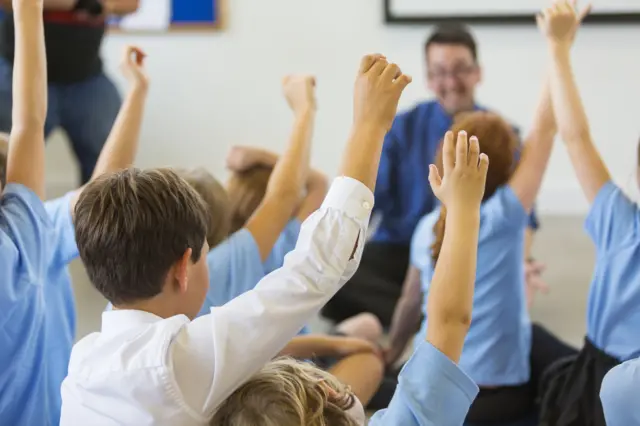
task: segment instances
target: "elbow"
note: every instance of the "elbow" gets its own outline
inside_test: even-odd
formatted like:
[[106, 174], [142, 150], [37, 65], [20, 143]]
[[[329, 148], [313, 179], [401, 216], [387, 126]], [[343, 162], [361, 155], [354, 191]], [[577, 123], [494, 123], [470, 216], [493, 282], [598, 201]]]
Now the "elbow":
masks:
[[458, 329], [463, 329], [468, 330], [472, 321], [472, 311], [464, 309], [440, 309], [435, 315], [430, 312], [429, 315], [430, 320], [436, 320], [445, 327], [450, 328], [454, 327]]

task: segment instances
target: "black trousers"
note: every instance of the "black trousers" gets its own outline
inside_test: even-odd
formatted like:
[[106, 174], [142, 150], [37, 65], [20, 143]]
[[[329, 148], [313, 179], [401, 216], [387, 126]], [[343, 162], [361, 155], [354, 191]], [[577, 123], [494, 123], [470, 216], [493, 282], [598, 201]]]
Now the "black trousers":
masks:
[[507, 386], [492, 388], [481, 388], [477, 397], [471, 407], [466, 420], [476, 426], [510, 424], [521, 421], [534, 420], [537, 416], [537, 406], [538, 388], [540, 381], [546, 370], [556, 362], [570, 356], [576, 356], [578, 350], [566, 344], [542, 326], [538, 324], [532, 324], [532, 344], [530, 356], [530, 382], [517, 386]]
[[365, 312], [369, 312], [377, 316], [385, 328], [389, 328], [395, 307], [400, 297], [405, 276], [409, 262], [410, 246], [372, 242], [365, 245], [359, 268], [351, 279], [325, 306], [321, 312], [324, 317], [335, 322], [340, 322], [353, 316]]
[[540, 391], [541, 396], [540, 413], [540, 426], [606, 426], [603, 410], [599, 395], [603, 378], [612, 368], [618, 365], [620, 361], [595, 347], [589, 339], [585, 338], [584, 346], [576, 356], [565, 358], [554, 364], [545, 374], [541, 382]]

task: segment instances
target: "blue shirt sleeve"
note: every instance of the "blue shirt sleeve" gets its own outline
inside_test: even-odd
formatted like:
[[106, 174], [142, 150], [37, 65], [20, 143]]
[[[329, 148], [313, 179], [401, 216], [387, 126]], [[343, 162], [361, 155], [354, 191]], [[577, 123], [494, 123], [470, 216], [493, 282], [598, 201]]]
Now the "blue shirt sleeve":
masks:
[[585, 223], [585, 228], [600, 254], [606, 254], [613, 248], [618, 247], [628, 241], [636, 239], [640, 217], [638, 206], [633, 202], [612, 182], [608, 182], [600, 190], [593, 202]]
[[18, 184], [8, 184], [5, 188], [0, 200], [0, 284], [2, 288], [0, 292], [0, 311], [9, 312], [8, 308], [1, 306], [7, 303], [13, 303], [31, 293], [33, 285], [42, 285], [47, 267], [47, 255], [51, 243], [50, 232], [50, 222], [43, 203], [35, 193], [25, 186]]
[[470, 407], [478, 392], [478, 387], [458, 366], [428, 342], [422, 342], [400, 373], [398, 386], [388, 408], [375, 413], [369, 423], [370, 426], [412, 426], [458, 426], [462, 425]]
[[254, 288], [265, 275], [264, 269], [258, 247], [252, 235], [247, 229], [243, 228], [235, 233], [208, 253], [207, 258], [210, 285], [206, 297], [205, 303], [199, 315], [210, 313], [210, 308], [221, 306], [238, 296]]
[[66, 265], [79, 256], [78, 250], [75, 238], [75, 231], [72, 218], [71, 209], [71, 201], [77, 192], [73, 191], [62, 197], [45, 202], [45, 207], [52, 224], [52, 228], [54, 235], [53, 246], [51, 250], [52, 254], [52, 261], [58, 265]]
[[607, 426], [621, 426], [640, 425], [640, 404], [638, 404], [638, 395], [640, 395], [640, 360], [636, 359], [621, 364], [610, 370], [603, 380], [601, 388], [600, 395]]
[[284, 262], [284, 257], [295, 248], [300, 231], [301, 223], [298, 219], [291, 219], [283, 231], [280, 235], [267, 259], [264, 263], [264, 267], [265, 275], [270, 273], [277, 269], [281, 268]]
[[529, 216], [512, 188], [508, 185], [504, 185], [497, 190], [494, 195], [483, 203], [480, 210], [481, 216], [481, 234], [485, 235], [489, 233], [501, 232], [505, 231], [510, 233], [512, 229], [517, 229], [524, 228], [527, 224]]

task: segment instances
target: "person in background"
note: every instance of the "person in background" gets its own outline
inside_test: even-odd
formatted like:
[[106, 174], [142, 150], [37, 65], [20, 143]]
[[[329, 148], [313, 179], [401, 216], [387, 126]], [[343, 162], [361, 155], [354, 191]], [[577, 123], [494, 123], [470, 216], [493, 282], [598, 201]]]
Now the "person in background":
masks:
[[[428, 426], [461, 425], [471, 404], [478, 392], [478, 387], [457, 365], [462, 353], [472, 314], [474, 283], [480, 221], [479, 209], [483, 196], [489, 161], [487, 156], [480, 153], [479, 141], [474, 137], [468, 143], [465, 133], [458, 134], [458, 141], [454, 149], [453, 133], [449, 132], [445, 137], [444, 172], [442, 179], [434, 166], [430, 167], [429, 181], [434, 192], [447, 209], [447, 226], [428, 304], [429, 315], [432, 319], [425, 333], [425, 338], [400, 374], [400, 384], [388, 408], [375, 413], [368, 424], [372, 426]], [[273, 360], [222, 403], [211, 422], [211, 426], [275, 425], [284, 426], [363, 426], [367, 423], [361, 403], [351, 391], [329, 374], [311, 366], [286, 359]]]
[[[427, 69], [427, 85], [437, 98], [420, 104], [414, 108], [397, 116], [391, 129], [386, 138], [376, 188], [376, 208], [374, 214], [380, 221], [377, 229], [365, 248], [361, 266], [354, 277], [327, 305], [322, 312], [325, 317], [337, 322], [362, 312], [371, 312], [379, 318], [384, 327], [389, 327], [396, 304], [401, 295], [402, 286], [409, 263], [410, 241], [418, 221], [436, 207], [438, 201], [427, 184], [428, 165], [434, 161], [437, 150], [446, 131], [451, 127], [454, 115], [462, 112], [486, 109], [476, 103], [475, 92], [482, 76], [476, 42], [468, 30], [460, 24], [446, 24], [436, 29], [427, 40], [424, 47]], [[530, 287], [545, 285], [538, 279], [543, 266], [533, 260], [530, 250], [533, 232], [537, 227], [537, 221], [532, 213], [525, 253]]]
[[[638, 334], [640, 323], [640, 208], [614, 182], [594, 143], [573, 71], [570, 50], [575, 29], [589, 8], [580, 13], [575, 8], [575, 2], [564, 1], [556, 8], [546, 10], [539, 19], [546, 34], [549, 54], [552, 65], [552, 99], [560, 133], [581, 187], [591, 207], [585, 222], [585, 230], [596, 247], [596, 262], [588, 298], [585, 342], [578, 356], [558, 365], [548, 373], [546, 381], [542, 383], [541, 424], [545, 426], [598, 426], [637, 425], [639, 420], [638, 403], [637, 360], [640, 356], [640, 340]], [[640, 151], [638, 151], [637, 176], [640, 187]]]
[[[79, 164], [81, 183], [86, 183], [92, 175], [99, 156], [120, 109], [121, 98], [114, 84], [104, 73], [99, 53], [106, 26], [104, 21], [108, 15], [123, 15], [136, 12], [140, 0], [43, 0], [48, 77], [48, 112], [45, 127], [45, 137], [60, 126], [66, 133]], [[11, 76], [15, 53], [14, 27], [15, 19], [11, 9], [11, 0], [0, 0], [0, 5], [4, 10], [0, 22], [0, 131], [8, 132], [12, 125], [12, 95], [13, 87]]]
[[[62, 425], [114, 422], [141, 425], [202, 425], [211, 420], [221, 403], [277, 354], [355, 272], [361, 257], [374, 199], [373, 193], [383, 138], [391, 125], [401, 94], [411, 79], [379, 55], [369, 55], [362, 59], [354, 95], [354, 125], [343, 156], [343, 164], [321, 207], [302, 224], [298, 243], [281, 268], [264, 278], [257, 286], [223, 306], [212, 308], [210, 314], [198, 317], [209, 286], [209, 275], [206, 259], [208, 210], [201, 197], [171, 169], [130, 169], [103, 177], [89, 184], [77, 202], [75, 225], [78, 248], [92, 283], [115, 307], [103, 313], [102, 330], [84, 338], [74, 346], [67, 376], [62, 385]], [[301, 155], [287, 155], [288, 151], [308, 151], [305, 142], [291, 144], [277, 170], [296, 169], [286, 163], [300, 160]], [[310, 82], [304, 81], [303, 97], [308, 97]], [[304, 183], [302, 173], [287, 178]], [[274, 175], [280, 183], [282, 171], [274, 170]]]

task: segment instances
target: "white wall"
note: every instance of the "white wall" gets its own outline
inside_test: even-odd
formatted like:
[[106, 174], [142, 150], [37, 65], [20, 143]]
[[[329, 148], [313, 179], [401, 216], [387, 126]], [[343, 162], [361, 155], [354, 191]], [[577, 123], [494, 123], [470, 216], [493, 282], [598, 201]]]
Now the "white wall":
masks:
[[[364, 53], [383, 52], [415, 77], [401, 102], [403, 108], [429, 96], [423, 84], [422, 44], [431, 27], [388, 27], [383, 22], [381, 0], [271, 0], [227, 0], [229, 11], [226, 30], [220, 33], [198, 32], [174, 33], [163, 35], [133, 35], [111, 34], [105, 44], [103, 54], [110, 72], [115, 75], [122, 46], [128, 43], [137, 43], [147, 51], [152, 87], [138, 162], [139, 166], [174, 165], [206, 165], [219, 177], [224, 177], [224, 155], [229, 146], [236, 143], [257, 144], [280, 151], [292, 120], [280, 93], [279, 81], [283, 74], [293, 72], [313, 72], [317, 75], [319, 109], [313, 159], [315, 165], [330, 174], [335, 174], [351, 118], [351, 88], [359, 59]], [[634, 49], [640, 41], [640, 27], [586, 27], [581, 31], [575, 51], [576, 70], [597, 143], [617, 180], [627, 184], [633, 168], [635, 143], [640, 135], [640, 104], [635, 100], [640, 96], [639, 57]], [[526, 130], [536, 102], [544, 65], [545, 47], [534, 26], [475, 27], [485, 78], [478, 95], [481, 101], [503, 113]], [[562, 144], [557, 144], [540, 199], [541, 210], [552, 213], [582, 213], [585, 209], [585, 204]], [[70, 183], [76, 179], [63, 143], [57, 138], [49, 147], [49, 175], [53, 183]]]

